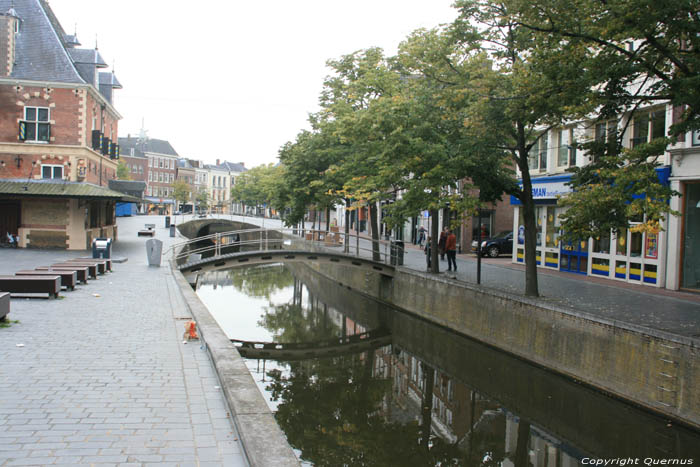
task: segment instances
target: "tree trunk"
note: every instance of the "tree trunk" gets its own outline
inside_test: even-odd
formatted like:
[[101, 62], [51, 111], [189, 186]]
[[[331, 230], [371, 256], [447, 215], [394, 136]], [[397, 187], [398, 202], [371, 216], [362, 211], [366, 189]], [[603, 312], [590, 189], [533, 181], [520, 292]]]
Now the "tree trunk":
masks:
[[525, 295], [532, 297], [539, 297], [536, 257], [537, 249], [536, 241], [537, 237], [536, 212], [534, 200], [532, 194], [532, 184], [529, 171], [528, 158], [529, 152], [526, 147], [526, 143], [524, 133], [524, 125], [518, 121], [518, 147], [516, 162], [522, 174], [522, 195], [521, 199], [525, 232], [525, 256], [526, 278]]
[[439, 254], [438, 250], [439, 232], [439, 209], [430, 210], [431, 220], [430, 230], [431, 230], [430, 248], [431, 260], [431, 265], [430, 272], [435, 273], [439, 273], [439, 259], [438, 261]]
[[326, 233], [328, 233], [330, 228], [330, 207], [326, 207], [326, 224], [325, 229]]
[[376, 203], [371, 202], [369, 205], [371, 227], [372, 249], [373, 261], [381, 261], [379, 238], [378, 220]]

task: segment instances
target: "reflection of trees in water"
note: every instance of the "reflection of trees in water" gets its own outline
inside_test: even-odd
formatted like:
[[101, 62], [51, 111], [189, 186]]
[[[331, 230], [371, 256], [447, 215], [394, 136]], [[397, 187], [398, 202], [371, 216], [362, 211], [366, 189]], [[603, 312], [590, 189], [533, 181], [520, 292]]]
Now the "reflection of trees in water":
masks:
[[418, 422], [400, 423], [389, 421], [385, 416], [382, 406], [387, 394], [391, 392], [391, 380], [373, 377], [374, 351], [356, 355], [289, 363], [289, 372], [284, 374], [278, 371], [268, 372], [271, 382], [266, 389], [271, 392], [272, 400], [279, 402], [277, 407], [276, 418], [294, 449], [300, 450], [302, 459], [318, 466], [389, 466], [428, 465], [458, 465], [459, 452], [456, 446], [445, 444], [435, 438], [430, 449], [422, 443], [421, 428]]
[[239, 291], [249, 296], [269, 299], [271, 295], [293, 285], [295, 281], [295, 279], [291, 272], [281, 265], [265, 265], [267, 266], [247, 267], [229, 270], [232, 285]]

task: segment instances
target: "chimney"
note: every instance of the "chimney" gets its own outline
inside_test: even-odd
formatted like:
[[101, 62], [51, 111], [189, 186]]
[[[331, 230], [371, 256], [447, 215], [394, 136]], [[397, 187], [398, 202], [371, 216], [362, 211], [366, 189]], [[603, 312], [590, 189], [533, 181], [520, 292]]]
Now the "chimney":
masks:
[[220, 165], [220, 159], [217, 158], [216, 160], [216, 164], [217, 166]]
[[240, 165], [244, 167], [245, 167], [245, 166], [244, 162], [239, 162]]
[[4, 15], [0, 15], [0, 76], [5, 77], [9, 76], [13, 70], [15, 59], [15, 35], [19, 21], [13, 9], [11, 9]]

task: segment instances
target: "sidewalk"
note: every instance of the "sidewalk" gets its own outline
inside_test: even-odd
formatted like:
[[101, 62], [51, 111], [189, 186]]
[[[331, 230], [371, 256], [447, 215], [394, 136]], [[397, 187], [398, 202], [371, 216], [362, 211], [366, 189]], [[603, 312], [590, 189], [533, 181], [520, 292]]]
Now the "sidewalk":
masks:
[[[672, 333], [700, 341], [700, 294], [680, 292], [606, 279], [597, 278], [538, 268], [538, 281], [541, 300], [608, 320], [617, 321]], [[508, 256], [495, 259], [482, 258], [481, 283], [483, 287], [523, 295], [525, 287], [524, 265], [513, 264]], [[451, 277], [467, 283], [476, 284], [477, 262], [475, 255], [462, 254], [457, 256], [457, 272], [446, 272], [447, 261], [440, 261], [440, 276]], [[426, 271], [426, 262], [423, 249], [406, 242], [404, 267], [420, 271]], [[241, 220], [261, 226], [261, 217], [219, 216], [228, 219]], [[281, 220], [265, 219], [265, 227], [277, 227], [281, 225]], [[362, 248], [371, 248], [369, 239], [365, 239]]]
[[[216, 375], [207, 352], [195, 341], [183, 345], [184, 324], [190, 316], [166, 263], [160, 268], [147, 267], [144, 237], [137, 237], [136, 232], [146, 223], [156, 223], [157, 238], [166, 246], [181, 239], [170, 238], [162, 216], [119, 218], [119, 241], [115, 243], [113, 257], [128, 257], [128, 262], [113, 265], [114, 271], [62, 295], [62, 300], [12, 298], [9, 320], [20, 321], [0, 330], [0, 466], [61, 464], [66, 465], [142, 465], [243, 466], [247, 464]], [[53, 250], [0, 249], [0, 274], [10, 274], [15, 271], [53, 263], [61, 259], [88, 255], [84, 252]]]

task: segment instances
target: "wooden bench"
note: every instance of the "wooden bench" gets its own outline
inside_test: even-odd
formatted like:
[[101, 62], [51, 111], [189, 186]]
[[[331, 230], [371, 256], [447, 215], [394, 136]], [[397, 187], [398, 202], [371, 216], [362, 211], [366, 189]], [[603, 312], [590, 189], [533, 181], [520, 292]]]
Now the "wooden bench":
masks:
[[75, 272], [77, 276], [77, 280], [85, 284], [87, 283], [89, 275], [90, 275], [88, 266], [74, 265], [76, 266], [41, 266], [34, 269], [37, 271], [44, 271], [42, 272], [51, 271], [56, 271], [57, 273], [63, 271]]
[[27, 276], [12, 276], [4, 275], [0, 277], [0, 290], [14, 294], [43, 293], [47, 293], [50, 299], [52, 297], [58, 298], [61, 287], [61, 277], [57, 275]]
[[47, 271], [29, 270], [24, 270], [15, 272], [15, 276], [43, 276], [56, 274], [61, 277], [61, 286], [69, 290], [74, 290], [77, 282], [77, 272], [69, 270], [60, 270], [62, 271], [55, 270], [50, 273], [45, 272]]
[[67, 262], [72, 263], [89, 263], [87, 264], [96, 263], [104, 263], [106, 271], [112, 271], [112, 263], [111, 259], [105, 258], [76, 258], [67, 260]]
[[99, 274], [104, 274], [107, 270], [107, 265], [105, 260], [101, 260], [95, 259], [97, 260], [67, 260], [63, 263], [66, 264], [89, 265], [87, 266], [93, 265], [97, 266], [97, 270]]
[[71, 268], [88, 267], [88, 273], [89, 277], [93, 279], [97, 279], [97, 273], [98, 273], [96, 264], [91, 264], [71, 263], [67, 262], [65, 263], [56, 263], [47, 267], [53, 269], [60, 269]]
[[0, 321], [5, 321], [10, 311], [10, 293], [4, 292], [0, 292]]

